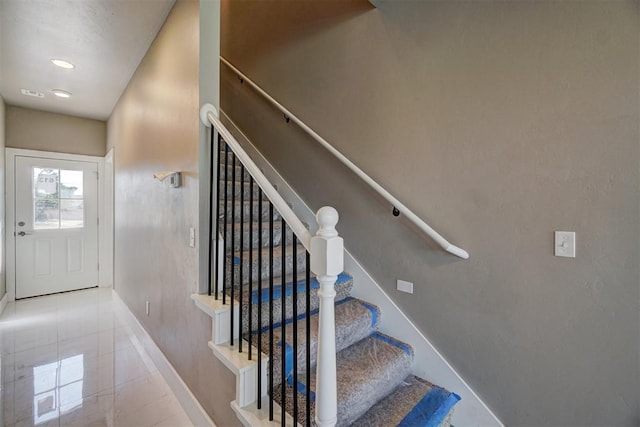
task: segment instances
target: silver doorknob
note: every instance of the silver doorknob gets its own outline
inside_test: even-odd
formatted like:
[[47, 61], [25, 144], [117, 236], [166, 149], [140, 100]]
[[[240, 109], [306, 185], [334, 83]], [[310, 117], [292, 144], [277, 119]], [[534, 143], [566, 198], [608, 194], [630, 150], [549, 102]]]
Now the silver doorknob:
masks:
[[23, 231], [21, 231], [19, 232], [18, 233], [19, 236], [31, 235], [31, 233], [27, 233]]

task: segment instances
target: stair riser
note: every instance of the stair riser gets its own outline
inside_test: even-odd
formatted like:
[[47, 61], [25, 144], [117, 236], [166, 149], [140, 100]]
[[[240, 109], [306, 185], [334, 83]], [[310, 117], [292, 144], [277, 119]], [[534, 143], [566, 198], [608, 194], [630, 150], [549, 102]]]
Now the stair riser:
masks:
[[[250, 200], [251, 195], [250, 188], [250, 184], [245, 182], [244, 185], [238, 180], [235, 184], [232, 182], [228, 182], [226, 187], [227, 189], [227, 200], [230, 204], [232, 199], [234, 196], [236, 201], [243, 200]], [[258, 200], [258, 196], [262, 195], [263, 200], [268, 200], [265, 195], [261, 191], [259, 186], [254, 184], [253, 192], [253, 196], [254, 200]], [[224, 182], [221, 182], [219, 186], [220, 192], [220, 200], [224, 203], [225, 191], [225, 187]], [[241, 193], [244, 187], [244, 194]]]
[[[230, 149], [226, 152], [228, 165], [231, 166], [235, 155]], [[223, 144], [219, 153], [221, 158], [222, 166], [224, 167], [225, 162], [225, 158], [224, 156], [225, 152], [224, 148], [224, 144]], [[236, 164], [240, 164], [240, 160], [236, 158]]]
[[[343, 299], [344, 292], [339, 292], [340, 296], [335, 307], [336, 329], [336, 351], [338, 352], [369, 336], [374, 332], [377, 325], [370, 310], [354, 300], [344, 303], [340, 303]], [[306, 318], [298, 319], [298, 349], [295, 353], [297, 357], [297, 369], [299, 378], [304, 376], [306, 372]], [[310, 317], [311, 323], [310, 346], [311, 368], [315, 367], [317, 362], [318, 314]], [[282, 355], [282, 347], [277, 345], [271, 360], [274, 366], [274, 384], [279, 385], [281, 381]], [[288, 324], [285, 331], [285, 339], [290, 349], [293, 350], [293, 329], [292, 324]], [[268, 331], [262, 335], [263, 352], [268, 354]], [[274, 331], [275, 342], [280, 342], [282, 334], [280, 327]], [[290, 360], [288, 368], [290, 374], [293, 370], [293, 365]], [[380, 315], [377, 311], [376, 317]]]
[[[242, 283], [246, 285], [249, 281], [249, 268], [252, 268], [252, 276], [253, 280], [261, 281], [269, 278], [270, 267], [269, 258], [264, 248], [263, 253], [262, 271], [258, 271], [258, 257], [256, 253], [251, 263], [245, 258], [242, 259], [242, 273], [243, 271]], [[274, 284], [280, 284], [278, 279], [281, 274], [282, 268], [282, 258], [277, 251], [274, 250], [273, 268]], [[298, 248], [297, 253], [297, 270], [300, 274], [306, 270], [306, 255], [303, 248]], [[291, 274], [294, 261], [291, 248], [287, 248], [284, 262], [287, 274]], [[234, 264], [234, 282], [236, 286], [239, 282], [240, 264]], [[229, 271], [227, 271], [226, 283], [228, 287], [231, 283], [231, 276]]]
[[[219, 175], [220, 180], [224, 180], [226, 176], [230, 182], [233, 177], [233, 172], [234, 168], [232, 166], [228, 166], [225, 170], [224, 163], [220, 168], [220, 177]], [[242, 168], [240, 166], [236, 166], [235, 171], [235, 175], [236, 181], [240, 181], [241, 179]], [[249, 182], [251, 176], [245, 168], [244, 172], [244, 176], [245, 182]], [[214, 168], [214, 174], [216, 171]], [[255, 183], [254, 186], [258, 186]]]
[[[236, 223], [239, 223], [241, 219], [241, 212], [244, 212], [244, 221], [248, 223], [251, 210], [253, 211], [253, 221], [269, 221], [269, 204], [266, 200], [262, 202], [262, 209], [259, 213], [259, 205], [257, 199], [253, 203], [236, 201], [235, 206], [234, 219]], [[232, 218], [232, 203], [229, 201], [227, 205], [227, 221], [230, 222]], [[274, 211], [274, 222], [280, 220], [280, 215], [275, 208]], [[224, 212], [224, 202], [222, 201], [219, 207], [219, 212], [222, 216]], [[221, 223], [220, 230], [222, 230], [222, 221]]]
[[[260, 304], [252, 304], [251, 322], [254, 339], [257, 340], [255, 331], [269, 326], [270, 315], [269, 308], [269, 302], [267, 301]], [[354, 283], [350, 280], [335, 287], [336, 294], [335, 301], [340, 301], [348, 297]], [[282, 300], [278, 299], [273, 301], [273, 323], [277, 324], [281, 322], [282, 310]], [[304, 292], [298, 292], [297, 311], [299, 316], [306, 312], [306, 297]], [[310, 311], [318, 310], [319, 304], [318, 289], [311, 289], [310, 294]], [[286, 309], [285, 316], [287, 320], [293, 318], [293, 296], [289, 295], [285, 297], [285, 305]], [[242, 315], [243, 334], [247, 334], [249, 330], [249, 319], [248, 306], [245, 304]], [[258, 328], [258, 306], [260, 306], [262, 318], [261, 328]], [[299, 328], [304, 329], [304, 321], [299, 321]], [[263, 290], [265, 296], [269, 290]]]
[[[255, 224], [245, 224], [242, 234], [243, 237], [242, 248], [240, 244], [240, 235], [241, 237], [240, 227], [236, 226], [234, 229], [234, 251], [243, 251], [247, 250], [251, 247], [256, 248], [260, 247], [265, 248], [269, 246], [270, 237], [269, 226], [268, 224], [263, 224], [261, 246], [260, 243], [260, 236], [258, 228]], [[273, 244], [276, 246], [280, 245], [282, 241], [282, 229], [279, 227], [274, 227]], [[231, 227], [228, 226], [226, 246], [227, 250], [231, 250]], [[287, 229], [286, 242], [287, 245], [291, 245], [293, 238], [291, 231]], [[250, 240], [250, 233], [249, 228], [252, 228], [252, 237]]]

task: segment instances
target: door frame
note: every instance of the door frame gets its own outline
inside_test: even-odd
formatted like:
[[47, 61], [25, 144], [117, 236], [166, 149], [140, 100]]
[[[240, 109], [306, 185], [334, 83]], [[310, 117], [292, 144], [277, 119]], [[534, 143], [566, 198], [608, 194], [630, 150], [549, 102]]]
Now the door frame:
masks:
[[[31, 157], [58, 160], [79, 161], [96, 163], [98, 168], [98, 217], [99, 221], [98, 232], [98, 261], [100, 266], [113, 265], [113, 255], [104, 250], [101, 242], [105, 242], [109, 235], [113, 236], [113, 230], [107, 230], [107, 224], [99, 219], [105, 218], [105, 210], [114, 208], [106, 206], [104, 182], [104, 165], [106, 160], [102, 157], [22, 149], [12, 148], [5, 148], [5, 154], [6, 210], [5, 214], [6, 220], [5, 226], [6, 232], [5, 252], [6, 256], [6, 289], [8, 301], [15, 301], [16, 289], [16, 257], [15, 234], [16, 230], [15, 215], [16, 196], [15, 191], [15, 161], [17, 156]], [[103, 287], [112, 287], [112, 281], [108, 273], [104, 273], [99, 268], [98, 275], [98, 286]]]

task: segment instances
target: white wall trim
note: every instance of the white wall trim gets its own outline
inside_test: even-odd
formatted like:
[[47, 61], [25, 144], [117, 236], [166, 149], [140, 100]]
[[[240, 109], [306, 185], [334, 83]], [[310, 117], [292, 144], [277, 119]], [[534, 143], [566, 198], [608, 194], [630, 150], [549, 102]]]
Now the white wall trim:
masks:
[[[462, 399], [455, 409], [452, 424], [463, 426], [504, 426], [497, 417], [422, 333], [417, 327], [400, 309], [373, 278], [367, 273], [359, 262], [345, 248], [345, 268], [354, 278], [354, 285], [352, 295], [377, 305], [381, 310], [380, 331], [393, 336], [408, 343], [414, 348], [415, 354], [413, 373], [460, 395]], [[225, 113], [221, 110], [221, 119], [249, 155], [261, 169], [285, 200], [291, 204], [294, 211], [303, 221], [310, 225], [312, 234], [316, 232], [317, 223], [314, 213], [276, 170], [253, 145]]]
[[8, 303], [9, 298], [7, 293], [6, 291], [4, 295], [0, 301], [0, 316], [2, 315]]
[[[102, 207], [104, 203], [103, 198], [103, 191], [100, 183], [104, 174], [104, 157], [71, 154], [23, 149], [11, 148], [5, 148], [5, 155], [6, 210], [5, 214], [6, 220], [5, 226], [6, 234], [5, 250], [6, 256], [6, 293], [8, 296], [8, 301], [14, 301], [16, 293], [15, 270], [15, 160], [16, 156], [43, 158], [59, 160], [80, 161], [93, 163], [97, 164], [99, 177], [98, 190], [98, 215], [100, 219]], [[100, 233], [98, 233], [98, 257], [100, 260]]]
[[173, 392], [182, 407], [194, 425], [198, 427], [217, 427], [211, 419], [186, 384], [179, 375], [175, 369], [126, 305], [122, 300], [115, 290], [113, 290], [114, 301], [117, 308], [128, 320], [127, 324], [131, 327], [133, 333], [140, 342]]

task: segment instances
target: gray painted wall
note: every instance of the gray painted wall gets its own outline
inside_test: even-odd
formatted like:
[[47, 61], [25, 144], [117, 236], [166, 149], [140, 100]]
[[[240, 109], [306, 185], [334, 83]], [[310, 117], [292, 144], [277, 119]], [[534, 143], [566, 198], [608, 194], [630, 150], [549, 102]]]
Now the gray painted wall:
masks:
[[[326, 203], [337, 207], [342, 217], [338, 227], [349, 249], [507, 425], [640, 425], [639, 299], [640, 213], [638, 66], [639, 2], [537, 2], [385, 1], [375, 10], [365, 1], [326, 2], [318, 0], [299, 2], [223, 0], [221, 53], [450, 240], [470, 251], [471, 259], [465, 262], [442, 252], [401, 217], [396, 219], [383, 201], [295, 127], [222, 66], [221, 106], [315, 210]], [[577, 232], [577, 259], [553, 257], [553, 230], [568, 230]], [[414, 296], [395, 292], [395, 279], [415, 281]]]
[[[178, 0], [135, 73], [108, 121], [108, 147], [115, 147], [115, 289], [151, 336], [215, 422], [220, 426], [239, 425], [229, 405], [235, 397], [235, 378], [213, 355], [207, 344], [211, 337], [211, 319], [195, 307], [189, 296], [198, 291], [198, 249], [188, 247], [189, 226], [198, 227], [198, 184], [199, 104], [198, 93], [199, 2]], [[183, 187], [174, 189], [152, 178], [154, 173], [169, 170], [183, 171]], [[150, 300], [150, 316], [145, 315], [145, 303]]]
[[[6, 258], [5, 219], [5, 191], [0, 191], [0, 299], [6, 294]], [[0, 189], [5, 189], [5, 142], [6, 120], [6, 108], [4, 100], [0, 95]]]
[[66, 153], [85, 155], [102, 156], [106, 155], [106, 122], [14, 106], [7, 106], [6, 117], [6, 147]]

